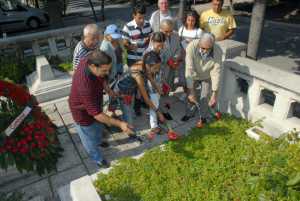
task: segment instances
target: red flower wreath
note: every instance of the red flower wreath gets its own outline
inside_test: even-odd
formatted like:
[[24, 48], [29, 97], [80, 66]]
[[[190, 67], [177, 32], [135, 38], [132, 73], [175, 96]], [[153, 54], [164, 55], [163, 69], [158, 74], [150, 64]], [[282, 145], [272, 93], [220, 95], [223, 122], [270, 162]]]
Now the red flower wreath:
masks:
[[[34, 98], [30, 95], [26, 89], [21, 86], [0, 80], [0, 167], [6, 169], [14, 164], [19, 171], [35, 171], [40, 175], [53, 170], [56, 170], [56, 165], [59, 157], [61, 157], [62, 148], [61, 148], [57, 138], [57, 132], [54, 126], [46, 115], [41, 110]], [[31, 109], [30, 113], [25, 118], [18, 127], [14, 130], [12, 134], [8, 136], [5, 131], [14, 120], [21, 114], [25, 107], [30, 107]]]

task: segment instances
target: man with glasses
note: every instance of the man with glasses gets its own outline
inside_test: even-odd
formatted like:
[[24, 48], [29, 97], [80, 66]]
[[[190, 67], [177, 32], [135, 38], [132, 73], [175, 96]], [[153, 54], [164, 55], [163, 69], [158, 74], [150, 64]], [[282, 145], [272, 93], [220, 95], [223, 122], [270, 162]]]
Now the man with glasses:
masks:
[[[195, 104], [200, 103], [200, 112], [202, 117], [201, 122], [204, 123], [210, 118], [209, 113], [209, 107], [214, 107], [217, 102], [217, 93], [219, 88], [220, 74], [220, 65], [214, 61], [212, 51], [215, 41], [214, 36], [210, 33], [205, 32], [201, 35], [200, 39], [195, 40], [189, 43], [186, 49], [186, 69], [185, 73], [187, 85], [188, 93], [188, 99], [190, 103]], [[182, 119], [182, 121], [186, 121], [193, 116], [196, 111], [189, 111], [190, 106], [188, 103], [187, 107], [187, 111], [186, 115]], [[200, 92], [196, 90], [200, 84], [201, 88]], [[209, 95], [210, 99], [208, 101]]]

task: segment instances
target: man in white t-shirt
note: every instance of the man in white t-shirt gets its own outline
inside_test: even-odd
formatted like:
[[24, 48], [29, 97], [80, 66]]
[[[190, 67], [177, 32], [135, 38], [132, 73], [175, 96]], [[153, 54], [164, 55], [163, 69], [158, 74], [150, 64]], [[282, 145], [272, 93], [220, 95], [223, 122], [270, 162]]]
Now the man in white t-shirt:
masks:
[[[152, 13], [151, 17], [149, 21], [153, 32], [157, 32], [160, 31], [160, 25], [161, 21], [166, 20], [164, 19], [169, 19], [174, 21], [176, 20], [174, 16], [169, 9], [169, 4], [168, 0], [158, 0], [158, 7], [159, 9]], [[177, 28], [176, 26], [175, 29]]]

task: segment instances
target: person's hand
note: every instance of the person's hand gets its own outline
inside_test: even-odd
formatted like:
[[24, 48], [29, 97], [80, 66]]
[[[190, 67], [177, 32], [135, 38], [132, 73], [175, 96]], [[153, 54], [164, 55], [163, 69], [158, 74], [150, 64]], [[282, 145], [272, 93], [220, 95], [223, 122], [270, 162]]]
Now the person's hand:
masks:
[[210, 107], [215, 107], [215, 106], [217, 103], [217, 97], [215, 93], [213, 93], [210, 99], [209, 104]]
[[189, 94], [188, 99], [191, 103], [197, 104], [197, 101], [195, 96], [194, 95], [190, 95]]
[[159, 87], [158, 86], [157, 93], [161, 96], [165, 95], [164, 94], [161, 88]]
[[133, 127], [134, 126], [132, 126], [127, 123], [122, 121], [120, 124], [120, 128], [124, 133], [129, 134], [134, 134], [133, 129], [132, 131]]
[[110, 98], [114, 99], [118, 97], [118, 93], [117, 93], [112, 90], [111, 89], [108, 93], [109, 97], [112, 97]]
[[166, 120], [163, 114], [159, 111], [157, 113], [159, 121], [163, 123], [166, 121]]

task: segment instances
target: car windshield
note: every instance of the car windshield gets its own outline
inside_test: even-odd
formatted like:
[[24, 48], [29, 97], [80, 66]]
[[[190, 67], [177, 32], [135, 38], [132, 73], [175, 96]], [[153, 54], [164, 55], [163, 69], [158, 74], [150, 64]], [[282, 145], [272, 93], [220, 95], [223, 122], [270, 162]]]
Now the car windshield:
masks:
[[21, 6], [21, 3], [17, 1], [4, 0], [0, 0], [0, 6], [3, 11], [11, 11], [18, 10], [18, 6]]

